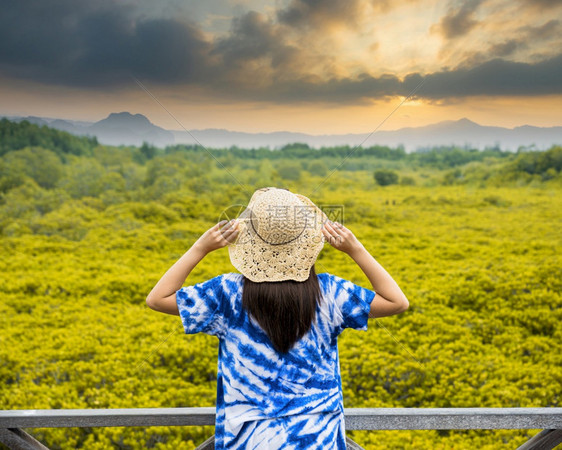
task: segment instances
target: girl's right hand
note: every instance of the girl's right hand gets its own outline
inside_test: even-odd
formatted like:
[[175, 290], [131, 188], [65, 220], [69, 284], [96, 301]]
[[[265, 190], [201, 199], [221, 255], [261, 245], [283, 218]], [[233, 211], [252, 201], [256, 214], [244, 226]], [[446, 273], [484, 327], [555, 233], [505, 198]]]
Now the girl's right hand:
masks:
[[239, 232], [239, 222], [234, 219], [229, 221], [223, 220], [216, 224], [201, 235], [194, 245], [202, 250], [206, 254], [226, 246], [234, 242], [238, 236]]
[[333, 247], [345, 253], [350, 254], [361, 247], [362, 245], [351, 231], [340, 223], [336, 222], [326, 221], [322, 228], [322, 232], [327, 242]]

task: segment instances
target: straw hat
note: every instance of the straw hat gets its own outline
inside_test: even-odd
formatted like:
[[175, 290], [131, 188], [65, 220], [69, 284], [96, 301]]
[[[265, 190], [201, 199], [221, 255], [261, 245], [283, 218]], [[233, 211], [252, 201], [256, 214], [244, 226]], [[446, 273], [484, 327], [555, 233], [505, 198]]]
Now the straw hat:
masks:
[[249, 279], [255, 282], [292, 280], [305, 282], [309, 277], [310, 271], [324, 245], [325, 240], [321, 230], [327, 216], [307, 197], [282, 189], [268, 187], [257, 190], [253, 195], [247, 207], [238, 217], [239, 234], [235, 242], [228, 245], [230, 259], [233, 266]]

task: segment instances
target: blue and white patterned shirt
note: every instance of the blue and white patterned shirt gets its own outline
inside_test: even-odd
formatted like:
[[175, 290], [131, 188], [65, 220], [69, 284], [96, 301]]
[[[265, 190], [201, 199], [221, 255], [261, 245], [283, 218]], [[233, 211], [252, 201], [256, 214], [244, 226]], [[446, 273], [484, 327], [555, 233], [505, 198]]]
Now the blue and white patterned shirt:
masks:
[[317, 274], [322, 295], [311, 329], [285, 355], [277, 352], [260, 326], [242, 307], [243, 276], [238, 273], [226, 273], [192, 286], [183, 287], [176, 292], [177, 306], [186, 334], [202, 332], [219, 337], [215, 441], [215, 449], [345, 449], [345, 429], [337, 337], [346, 327], [366, 331], [370, 305], [376, 293], [330, 273]]

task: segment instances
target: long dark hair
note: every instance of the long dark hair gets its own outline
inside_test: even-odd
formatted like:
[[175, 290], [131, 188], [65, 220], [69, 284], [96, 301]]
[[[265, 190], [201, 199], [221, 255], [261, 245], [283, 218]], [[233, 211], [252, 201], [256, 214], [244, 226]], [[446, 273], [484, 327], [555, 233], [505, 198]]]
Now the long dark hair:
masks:
[[317, 276], [313, 265], [308, 279], [302, 282], [291, 280], [255, 283], [244, 276], [242, 299], [243, 306], [248, 313], [252, 315], [266, 333], [275, 349], [282, 353], [288, 352], [294, 344], [308, 332], [316, 316], [316, 307], [321, 299], [321, 292]]

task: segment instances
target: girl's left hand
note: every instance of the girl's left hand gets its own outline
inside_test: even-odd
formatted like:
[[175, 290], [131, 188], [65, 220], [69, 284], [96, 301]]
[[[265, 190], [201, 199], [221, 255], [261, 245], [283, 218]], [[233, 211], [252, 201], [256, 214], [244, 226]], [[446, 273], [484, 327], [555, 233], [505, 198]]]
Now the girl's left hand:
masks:
[[222, 220], [204, 233], [196, 242], [194, 245], [198, 247], [206, 253], [208, 253], [226, 246], [235, 241], [239, 233], [238, 226], [238, 222], [235, 220], [228, 221]]

